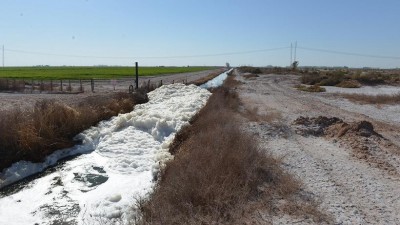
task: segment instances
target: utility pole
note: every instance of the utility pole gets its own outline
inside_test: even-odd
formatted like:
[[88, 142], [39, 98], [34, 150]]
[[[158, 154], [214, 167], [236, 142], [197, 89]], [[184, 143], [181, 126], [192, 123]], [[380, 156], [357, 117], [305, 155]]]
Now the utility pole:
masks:
[[292, 58], [293, 49], [293, 45], [291, 42], [290, 53], [290, 67], [292, 65], [292, 61], [293, 57]]
[[294, 56], [294, 61], [296, 61], [297, 45], [297, 40], [295, 43]]
[[2, 47], [2, 65], [4, 69], [5, 63], [4, 64], [5, 61], [4, 56], [5, 58], [4, 49], [4, 44]]

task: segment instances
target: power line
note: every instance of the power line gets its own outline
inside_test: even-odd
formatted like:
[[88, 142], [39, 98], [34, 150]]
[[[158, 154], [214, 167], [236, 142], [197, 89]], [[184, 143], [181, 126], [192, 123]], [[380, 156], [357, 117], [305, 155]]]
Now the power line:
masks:
[[91, 58], [114, 59], [162, 59], [185, 58], [192, 58], [209, 57], [220, 56], [233, 55], [248, 54], [262, 52], [276, 51], [291, 48], [289, 47], [278, 47], [280, 48], [276, 48], [262, 49], [256, 50], [240, 51], [236, 52], [216, 53], [212, 54], [194, 55], [188, 55], [166, 56], [100, 56], [80, 55], [76, 55], [60, 54], [50, 53], [38, 52], [21, 50], [11, 49], [5, 49], [6, 51], [27, 54], [41, 55], [54, 56], [64, 57], [85, 58]]
[[376, 55], [364, 54], [358, 53], [346, 52], [331, 50], [314, 48], [306, 47], [297, 47], [300, 49], [311, 51], [322, 52], [334, 54], [346, 55], [364, 57], [374, 58], [389, 59], [400, 59], [400, 57], [394, 56], [388, 56]]
[[305, 47], [297, 46], [297, 40], [293, 46], [293, 42], [289, 47], [283, 47], [264, 49], [252, 50], [232, 52], [218, 53], [209, 54], [189, 55], [162, 56], [104, 56], [82, 55], [76, 55], [62, 54], [50, 53], [31, 51], [20, 50], [14, 49], [5, 49], [3, 44], [3, 68], [4, 66], [4, 51], [26, 54], [38, 55], [55, 56], [60, 57], [83, 58], [113, 59], [168, 59], [191, 58], [211, 57], [220, 56], [236, 55], [275, 51], [287, 49], [290, 49], [290, 54], [291, 62], [297, 58], [297, 48], [303, 50], [336, 54], [354, 56], [374, 58], [387, 59], [393, 59], [398, 60], [400, 57], [396, 56], [389, 56], [377, 55], [365, 54], [350, 52], [346, 52], [333, 50]]

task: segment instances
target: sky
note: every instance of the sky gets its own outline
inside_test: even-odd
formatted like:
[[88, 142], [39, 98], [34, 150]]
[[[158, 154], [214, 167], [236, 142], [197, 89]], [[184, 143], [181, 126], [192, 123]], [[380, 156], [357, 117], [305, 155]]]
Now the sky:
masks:
[[0, 0], [0, 47], [4, 44], [4, 66], [60, 65], [79, 66], [108, 65], [132, 66], [136, 61], [142, 66], [222, 66], [227, 62], [234, 66], [246, 65], [251, 66], [288, 66], [291, 61], [291, 44], [297, 42], [296, 58], [301, 66], [337, 66], [394, 68], [400, 67], [400, 0], [337, 0], [333, 1], [311, 0], [141, 0]]

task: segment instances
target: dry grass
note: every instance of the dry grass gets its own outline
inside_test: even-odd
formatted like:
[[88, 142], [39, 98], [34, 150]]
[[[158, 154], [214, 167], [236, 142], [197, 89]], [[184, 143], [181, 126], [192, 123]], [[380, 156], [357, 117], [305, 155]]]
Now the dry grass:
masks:
[[224, 82], [223, 86], [227, 88], [234, 89], [240, 85], [244, 83], [243, 82], [236, 80], [233, 75], [228, 75], [227, 79]]
[[291, 68], [281, 67], [255, 67], [247, 66], [243, 66], [238, 68], [240, 72], [244, 73], [261, 74], [296, 74], [297, 72], [292, 70]]
[[342, 94], [343, 97], [351, 101], [363, 104], [399, 104], [400, 102], [400, 92], [399, 94], [389, 95], [375, 95], [355, 94]]
[[260, 76], [256, 74], [247, 74], [242, 76], [246, 79], [254, 79]]
[[398, 84], [400, 80], [399, 75], [389, 71], [373, 71], [351, 70], [345, 69], [347, 70], [315, 71], [310, 72], [305, 70], [301, 78], [301, 82], [304, 84], [312, 85], [316, 84], [322, 86], [335, 86], [347, 88], [356, 88], [362, 85], [376, 85], [385, 84], [389, 85]]
[[325, 92], [326, 90], [325, 88], [321, 87], [318, 85], [304, 86], [306, 85], [298, 85], [294, 87], [297, 88], [299, 90], [307, 92]]
[[21, 92], [25, 89], [25, 82], [21, 80], [9, 79], [0, 79], [0, 91]]
[[336, 87], [349, 88], [360, 88], [362, 85], [356, 80], [345, 80], [335, 85]]
[[277, 206], [276, 199], [286, 199], [288, 203], [283, 205], [282, 212], [296, 214], [292, 211], [310, 214], [316, 221], [323, 220], [324, 216], [315, 209], [306, 211], [294, 199], [296, 194], [300, 192], [300, 183], [280, 168], [280, 161], [272, 157], [261, 150], [256, 140], [241, 130], [237, 119], [240, 102], [237, 94], [225, 87], [224, 87], [216, 89], [207, 104], [191, 122], [191, 124], [180, 131], [170, 149], [175, 156], [174, 160], [168, 162], [161, 174], [160, 179], [154, 191], [148, 200], [140, 201], [138, 205], [141, 215], [141, 221], [135, 223], [144, 224], [243, 224], [245, 215], [254, 215], [254, 206], [259, 210], [266, 210], [270, 213], [274, 213]]
[[73, 146], [75, 144], [72, 139], [77, 134], [102, 120], [107, 119], [120, 113], [125, 113], [133, 110], [134, 105], [140, 103], [147, 101], [147, 96], [142, 93], [131, 94], [119, 93], [109, 97], [101, 96], [88, 97], [85, 101], [75, 106], [68, 106], [59, 102], [46, 100], [37, 102], [32, 109], [25, 111], [18, 109], [1, 112], [0, 121], [0, 160], [0, 171], [17, 161], [24, 160], [36, 162], [41, 162], [46, 156], [59, 149]]
[[209, 81], [210, 80], [211, 80], [219, 75], [224, 72], [224, 69], [220, 69], [220, 70], [213, 72], [206, 76], [196, 80], [188, 83], [189, 84], [193, 84], [197, 86], [199, 86]]

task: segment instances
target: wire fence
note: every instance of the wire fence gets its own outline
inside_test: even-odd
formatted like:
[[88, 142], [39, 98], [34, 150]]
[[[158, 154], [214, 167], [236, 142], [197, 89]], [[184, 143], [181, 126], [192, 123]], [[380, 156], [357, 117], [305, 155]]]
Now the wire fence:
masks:
[[[75, 94], [89, 92], [108, 92], [112, 91], [121, 92], [131, 92], [135, 91], [136, 84], [135, 81], [124, 79], [104, 79], [100, 80], [96, 79], [84, 80], [30, 80], [20, 79], [0, 78], [0, 92], [35, 94], [39, 93], [54, 94]], [[152, 90], [166, 84], [177, 83], [182, 83], [187, 84], [187, 79], [177, 80], [150, 80], [152, 79], [145, 80], [139, 80], [139, 88], [148, 90]]]

